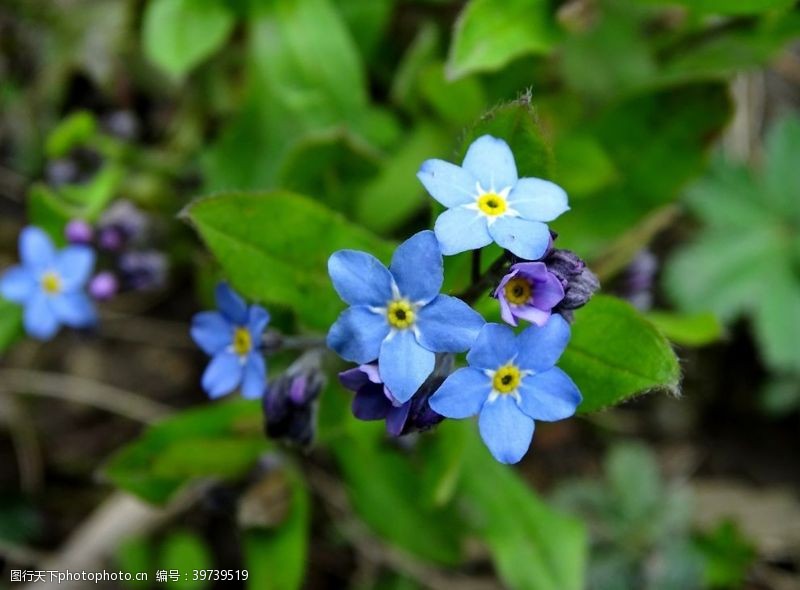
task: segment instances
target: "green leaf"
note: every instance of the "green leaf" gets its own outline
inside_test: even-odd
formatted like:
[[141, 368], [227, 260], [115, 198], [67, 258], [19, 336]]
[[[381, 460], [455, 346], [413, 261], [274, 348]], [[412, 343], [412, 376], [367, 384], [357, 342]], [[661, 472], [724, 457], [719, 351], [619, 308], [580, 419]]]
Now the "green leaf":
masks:
[[457, 565], [461, 559], [459, 528], [451, 508], [430, 506], [420, 501], [420, 493], [417, 477], [417, 471], [408, 460], [394, 449], [381, 446], [379, 437], [383, 436], [383, 423], [372, 425], [359, 424], [351, 435], [339, 437], [332, 441], [334, 452], [346, 483], [351, 502], [359, 515], [377, 534], [391, 543], [424, 559], [447, 565]]
[[691, 314], [684, 314], [659, 311], [654, 311], [646, 314], [646, 318], [652, 323], [671, 341], [679, 345], [692, 346], [703, 346], [719, 340], [723, 334], [723, 327], [714, 313], [702, 312]]
[[0, 357], [14, 344], [22, 337], [23, 333], [22, 317], [23, 313], [23, 308], [19, 305], [0, 298]]
[[310, 528], [310, 498], [305, 484], [298, 473], [292, 473], [289, 478], [292, 488], [291, 508], [286, 518], [278, 527], [270, 529], [249, 529], [244, 534], [244, 549], [246, 568], [249, 572], [248, 587], [254, 590], [296, 590], [301, 588], [305, 576]]
[[152, 541], [146, 537], [142, 537], [137, 536], [127, 538], [118, 546], [114, 553], [114, 561], [120, 570], [131, 575], [133, 579], [124, 583], [125, 588], [133, 588], [138, 589], [150, 587], [150, 582], [142, 580], [137, 581], [135, 577], [137, 573], [145, 572], [149, 572], [154, 569]]
[[512, 150], [520, 177], [531, 177], [548, 178], [552, 177], [553, 159], [549, 145], [545, 139], [529, 94], [517, 100], [506, 103], [491, 110], [466, 132], [461, 146], [459, 164], [472, 142], [484, 135], [488, 134], [505, 140]]
[[370, 120], [364, 71], [356, 46], [339, 14], [328, 0], [276, 0], [269, 2], [253, 3], [247, 31], [248, 82], [244, 100], [235, 119], [231, 121], [216, 143], [205, 155], [204, 166], [210, 189], [258, 189], [278, 187], [278, 174], [291, 150], [309, 134], [343, 128], [357, 129], [363, 120]]
[[67, 155], [69, 151], [78, 146], [84, 145], [93, 138], [97, 130], [96, 120], [91, 113], [84, 111], [79, 111], [68, 116], [64, 119], [51, 131], [46, 140], [45, 151], [48, 158], [60, 158]]
[[734, 521], [725, 520], [713, 530], [699, 536], [696, 542], [705, 559], [704, 581], [708, 588], [738, 588], [744, 586], [748, 571], [758, 554], [753, 542], [745, 536]]
[[345, 248], [365, 250], [388, 260], [393, 246], [349, 222], [340, 215], [305, 197], [280, 191], [262, 193], [226, 193], [198, 200], [187, 207], [183, 214], [197, 230], [222, 266], [234, 287], [248, 298], [266, 303], [274, 302], [290, 306], [298, 313], [300, 321], [310, 327], [326, 331], [344, 306], [334, 292], [327, 274], [327, 259], [334, 251]]
[[172, 532], [162, 543], [160, 550], [160, 559], [159, 568], [167, 571], [176, 570], [181, 574], [178, 580], [169, 580], [165, 586], [179, 590], [197, 590], [209, 587], [212, 581], [206, 579], [194, 579], [193, 570], [204, 570], [212, 568], [214, 564], [212, 555], [205, 541], [196, 534], [186, 531]]
[[487, 545], [498, 573], [505, 586], [513, 590], [578, 590], [584, 587], [584, 577], [588, 548], [587, 532], [579, 521], [555, 511], [535, 495], [533, 491], [509, 468], [496, 462], [482, 445], [476, 433], [466, 438], [467, 449], [459, 496], [465, 503], [472, 527]]
[[421, 95], [424, 99], [443, 121], [456, 127], [462, 127], [471, 123], [482, 114], [486, 107], [487, 100], [483, 88], [477, 79], [471, 77], [449, 82], [445, 78], [444, 64], [438, 61], [426, 65], [420, 72], [418, 82]]
[[794, 5], [794, 0], [638, 0], [643, 3], [652, 4], [681, 5], [697, 13], [704, 14], [717, 14], [734, 15], [757, 14], [773, 10], [785, 10]]
[[498, 70], [514, 59], [529, 54], [546, 54], [551, 50], [556, 38], [556, 29], [549, 11], [549, 3], [543, 0], [506, 0], [500, 4], [491, 0], [470, 0], [457, 20], [447, 62], [447, 74], [450, 79], [456, 79], [475, 72]]
[[103, 468], [104, 474], [112, 483], [152, 503], [164, 504], [185, 484], [197, 478], [236, 478], [247, 472], [268, 447], [261, 431], [261, 410], [258, 402], [237, 400], [232, 402], [224, 402], [182, 412], [148, 428], [139, 438], [116, 452]]
[[565, 189], [571, 198], [595, 194], [619, 178], [619, 173], [609, 155], [596, 138], [590, 135], [579, 133], [572, 133], [559, 138], [556, 142], [554, 148], [557, 165], [557, 173], [554, 181]]
[[673, 393], [678, 391], [680, 376], [680, 368], [676, 357], [666, 338], [632, 306], [616, 298], [597, 294], [585, 307], [577, 311], [569, 345], [558, 365], [571, 376], [584, 396], [578, 411], [584, 413], [595, 411], [621, 402], [637, 394], [652, 390], [663, 389]]
[[800, 241], [800, 168], [797, 164], [797, 157], [800, 152], [800, 117], [793, 115], [780, 120], [770, 129], [766, 139], [764, 166], [763, 174], [766, 191], [765, 197], [771, 209], [788, 220], [787, 226], [793, 221], [794, 239]]
[[226, 8], [225, 3], [215, 0], [151, 0], [147, 6], [143, 18], [142, 39], [145, 55], [163, 70], [174, 77], [181, 78], [196, 66], [209, 57], [222, 46], [232, 31], [235, 21], [234, 15]]
[[450, 140], [435, 126], [420, 124], [412, 131], [394, 153], [388, 158], [379, 174], [366, 183], [357, 195], [355, 214], [357, 220], [367, 227], [379, 233], [388, 231], [407, 221], [430, 201], [416, 175], [422, 162], [426, 159], [446, 154]]

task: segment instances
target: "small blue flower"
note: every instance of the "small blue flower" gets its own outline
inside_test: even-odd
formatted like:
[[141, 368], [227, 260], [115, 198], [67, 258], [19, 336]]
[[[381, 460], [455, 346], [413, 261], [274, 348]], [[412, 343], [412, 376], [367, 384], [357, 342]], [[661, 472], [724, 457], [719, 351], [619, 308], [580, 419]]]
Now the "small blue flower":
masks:
[[267, 367], [260, 350], [262, 335], [270, 319], [269, 312], [257, 305], [247, 306], [243, 299], [223, 282], [216, 287], [216, 299], [219, 311], [207, 311], [196, 314], [192, 320], [191, 335], [198, 346], [212, 358], [202, 377], [202, 387], [211, 398], [218, 398], [240, 388], [243, 397], [250, 399], [260, 398], [265, 392], [267, 385]]
[[328, 333], [327, 345], [345, 359], [360, 364], [366, 364], [378, 359], [381, 377], [399, 403], [409, 401], [433, 370], [436, 352], [463, 352], [471, 346], [484, 322], [482, 317], [460, 299], [439, 294], [443, 281], [443, 261], [436, 238], [432, 231], [421, 231], [397, 247], [388, 269], [376, 258], [364, 252], [345, 250], [334, 253], [329, 260], [328, 268], [334, 287], [342, 299], [351, 306], [343, 312]]
[[450, 375], [429, 401], [431, 409], [447, 417], [459, 419], [479, 414], [479, 430], [486, 445], [497, 460], [504, 463], [516, 463], [524, 456], [530, 445], [534, 431], [534, 420], [555, 421], [572, 416], [582, 399], [579, 390], [566, 373], [554, 366], [570, 339], [570, 326], [560, 315], [553, 315], [543, 327], [531, 326], [516, 336], [510, 327], [487, 323], [481, 331], [467, 357], [469, 367], [462, 368]]
[[535, 260], [544, 256], [550, 241], [550, 234], [546, 222], [553, 220], [569, 209], [565, 191], [554, 183], [536, 178], [518, 178], [514, 157], [506, 142], [485, 134], [471, 144], [461, 167], [438, 159], [428, 160], [423, 163], [417, 175], [431, 196], [447, 208], [437, 219], [434, 229], [444, 255], [450, 255], [484, 247], [493, 241], [522, 259]]
[[29, 226], [22, 231], [19, 238], [21, 265], [9, 268], [0, 280], [0, 294], [8, 300], [25, 306], [23, 318], [25, 330], [30, 336], [42, 340], [48, 340], [53, 337], [61, 325], [77, 328], [84, 328], [95, 324], [97, 319], [93, 304], [83, 289], [94, 267], [95, 255], [93, 250], [84, 246], [69, 246], [61, 250], [56, 250], [48, 235], [40, 228]]

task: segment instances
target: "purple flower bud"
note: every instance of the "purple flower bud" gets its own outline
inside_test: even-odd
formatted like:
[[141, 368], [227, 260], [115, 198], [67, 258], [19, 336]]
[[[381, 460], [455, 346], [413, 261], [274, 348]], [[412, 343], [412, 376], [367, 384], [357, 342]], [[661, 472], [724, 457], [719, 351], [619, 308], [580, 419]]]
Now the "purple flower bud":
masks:
[[137, 138], [139, 134], [139, 123], [134, 113], [127, 110], [119, 110], [113, 112], [106, 117], [103, 122], [104, 127], [110, 134], [125, 140], [132, 140]]
[[68, 159], [58, 159], [50, 162], [46, 165], [45, 176], [48, 184], [57, 187], [69, 184], [74, 183], [78, 180], [80, 172], [77, 163]]
[[73, 244], [81, 244], [85, 245], [91, 243], [94, 236], [94, 231], [92, 225], [81, 219], [74, 219], [69, 222], [65, 228], [65, 236], [68, 241]]
[[290, 443], [305, 447], [311, 444], [315, 436], [317, 400], [325, 384], [325, 378], [321, 368], [321, 353], [317, 350], [305, 353], [286, 370], [284, 374], [273, 381], [263, 399], [263, 410], [265, 414], [265, 432], [268, 438], [283, 440]]
[[650, 250], [641, 250], [624, 272], [622, 289], [621, 295], [642, 311], [647, 311], [652, 307], [653, 297], [653, 284], [658, 268], [658, 259]]
[[119, 268], [125, 288], [138, 291], [157, 289], [163, 286], [166, 280], [168, 268], [168, 263], [164, 254], [157, 251], [144, 251], [127, 252], [121, 255], [118, 262]]
[[585, 305], [596, 291], [601, 287], [597, 278], [586, 265], [583, 260], [571, 251], [562, 249], [553, 249], [543, 261], [548, 271], [558, 278], [564, 290], [564, 298], [552, 311], [561, 313], [576, 309]]
[[126, 241], [123, 233], [117, 228], [113, 226], [99, 228], [98, 235], [98, 247], [103, 250], [114, 252], [120, 251], [124, 246]]
[[115, 248], [107, 248], [111, 250], [118, 249], [126, 245], [140, 240], [144, 235], [148, 226], [148, 217], [132, 203], [126, 200], [118, 200], [107, 209], [100, 219], [99, 226], [101, 237], [104, 232], [113, 230], [118, 233], [118, 237], [114, 238], [122, 242]]
[[104, 271], [94, 276], [91, 280], [88, 287], [88, 291], [91, 297], [98, 300], [107, 300], [116, 295], [119, 289], [119, 285], [117, 277], [112, 272]]
[[339, 373], [339, 379], [343, 386], [356, 394], [352, 403], [352, 411], [355, 417], [362, 420], [385, 420], [387, 432], [392, 436], [397, 437], [414, 432], [426, 431], [445, 419], [428, 405], [428, 400], [453, 369], [453, 355], [437, 355], [437, 364], [434, 371], [410, 400], [402, 404], [398, 403], [381, 380], [377, 364], [367, 364]]

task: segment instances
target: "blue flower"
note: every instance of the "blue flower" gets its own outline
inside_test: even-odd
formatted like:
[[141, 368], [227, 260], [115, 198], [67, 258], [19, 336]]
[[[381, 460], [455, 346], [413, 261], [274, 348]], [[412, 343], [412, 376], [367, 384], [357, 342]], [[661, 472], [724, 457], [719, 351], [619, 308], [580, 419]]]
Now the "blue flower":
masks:
[[436, 238], [432, 231], [423, 231], [414, 235], [398, 247], [388, 269], [376, 258], [364, 252], [345, 250], [334, 253], [329, 260], [328, 269], [334, 286], [341, 298], [351, 306], [343, 312], [328, 333], [327, 345], [345, 359], [360, 364], [366, 364], [378, 359], [382, 379], [400, 404], [408, 401], [434, 369], [436, 352], [463, 352], [471, 346], [484, 322], [482, 317], [460, 299], [439, 294], [443, 281], [443, 261]]
[[485, 134], [471, 144], [461, 167], [442, 160], [428, 160], [423, 163], [417, 175], [431, 196], [447, 208], [438, 218], [435, 225], [435, 232], [444, 254], [449, 255], [484, 247], [493, 241], [522, 259], [535, 260], [541, 258], [549, 247], [550, 235], [546, 222], [551, 221], [569, 209], [565, 191], [554, 183], [536, 178], [518, 178], [514, 157], [506, 142]]
[[486, 445], [497, 460], [504, 463], [517, 463], [529, 449], [534, 431], [534, 420], [557, 421], [573, 415], [582, 398], [575, 384], [562, 370], [554, 366], [569, 341], [570, 333], [569, 325], [560, 315], [553, 315], [543, 327], [531, 326], [516, 336], [510, 327], [486, 323], [467, 356], [469, 367], [462, 368], [450, 375], [429, 401], [431, 409], [447, 417], [459, 419], [479, 414], [479, 431]]
[[192, 320], [191, 335], [198, 346], [212, 358], [202, 377], [202, 387], [211, 398], [217, 398], [240, 388], [243, 397], [250, 399], [259, 398], [264, 394], [267, 386], [267, 371], [264, 358], [261, 353], [261, 338], [271, 316], [265, 309], [257, 305], [248, 306], [226, 283], [220, 283], [216, 289], [216, 299], [219, 311], [207, 311], [196, 314]]
[[79, 328], [88, 327], [96, 323], [97, 318], [93, 304], [83, 289], [94, 267], [95, 255], [93, 250], [84, 246], [70, 246], [58, 251], [44, 231], [37, 227], [29, 226], [22, 230], [19, 239], [19, 250], [22, 264], [9, 269], [0, 280], [0, 294], [8, 300], [24, 306], [24, 328], [29, 335], [40, 340], [47, 340], [53, 337], [61, 325]]

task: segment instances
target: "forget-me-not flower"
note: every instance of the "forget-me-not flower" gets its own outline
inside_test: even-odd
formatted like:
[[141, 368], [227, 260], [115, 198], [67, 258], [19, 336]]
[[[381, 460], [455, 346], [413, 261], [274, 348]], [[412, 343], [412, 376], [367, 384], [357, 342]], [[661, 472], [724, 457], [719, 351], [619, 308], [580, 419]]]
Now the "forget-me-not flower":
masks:
[[30, 336], [42, 340], [47, 340], [53, 337], [61, 325], [77, 328], [89, 327], [97, 321], [94, 305], [84, 291], [84, 287], [94, 267], [95, 253], [90, 247], [73, 245], [57, 251], [48, 235], [41, 228], [30, 226], [22, 230], [19, 238], [20, 264], [9, 269], [0, 280], [0, 294], [8, 300], [24, 306], [23, 322], [25, 330]]
[[545, 223], [553, 220], [569, 209], [565, 191], [555, 183], [537, 178], [519, 178], [513, 154], [505, 141], [485, 134], [473, 142], [468, 149], [461, 167], [438, 159], [426, 160], [416, 174], [431, 196], [449, 209], [439, 216], [435, 225], [435, 232], [444, 254], [449, 255], [484, 247], [493, 241], [522, 259], [535, 260], [544, 255], [550, 242], [549, 230]]
[[510, 327], [497, 324], [485, 324], [467, 357], [469, 366], [458, 370], [449, 376], [428, 402], [433, 410], [449, 418], [465, 418], [479, 413], [479, 429], [482, 438], [494, 457], [502, 463], [517, 463], [529, 449], [534, 431], [534, 420], [557, 421], [573, 415], [582, 398], [578, 389], [568, 375], [554, 365], [564, 350], [570, 338], [569, 324], [560, 315], [553, 315], [543, 327], [530, 326], [517, 337]]
[[202, 387], [211, 398], [218, 398], [239, 388], [243, 397], [250, 399], [259, 398], [264, 394], [267, 386], [267, 367], [261, 352], [261, 338], [271, 316], [265, 309], [257, 305], [249, 305], [225, 283], [220, 283], [215, 291], [218, 311], [207, 311], [196, 314], [192, 320], [191, 335], [198, 346], [212, 358], [202, 377]]
[[502, 319], [513, 326], [517, 326], [517, 319], [523, 319], [540, 326], [545, 324], [550, 316], [553, 308], [564, 299], [564, 289], [558, 277], [548, 271], [544, 262], [524, 262], [512, 265], [509, 273], [504, 276], [493, 294], [500, 302]]
[[461, 300], [439, 293], [443, 282], [443, 260], [436, 238], [430, 230], [417, 233], [398, 247], [388, 269], [375, 257], [365, 252], [344, 250], [335, 253], [329, 258], [328, 268], [334, 287], [342, 299], [351, 306], [342, 313], [328, 333], [327, 344], [346, 360], [360, 364], [366, 364], [378, 359], [382, 379], [399, 403], [409, 400], [434, 369], [436, 352], [463, 352], [471, 346], [484, 322], [482, 317]]

